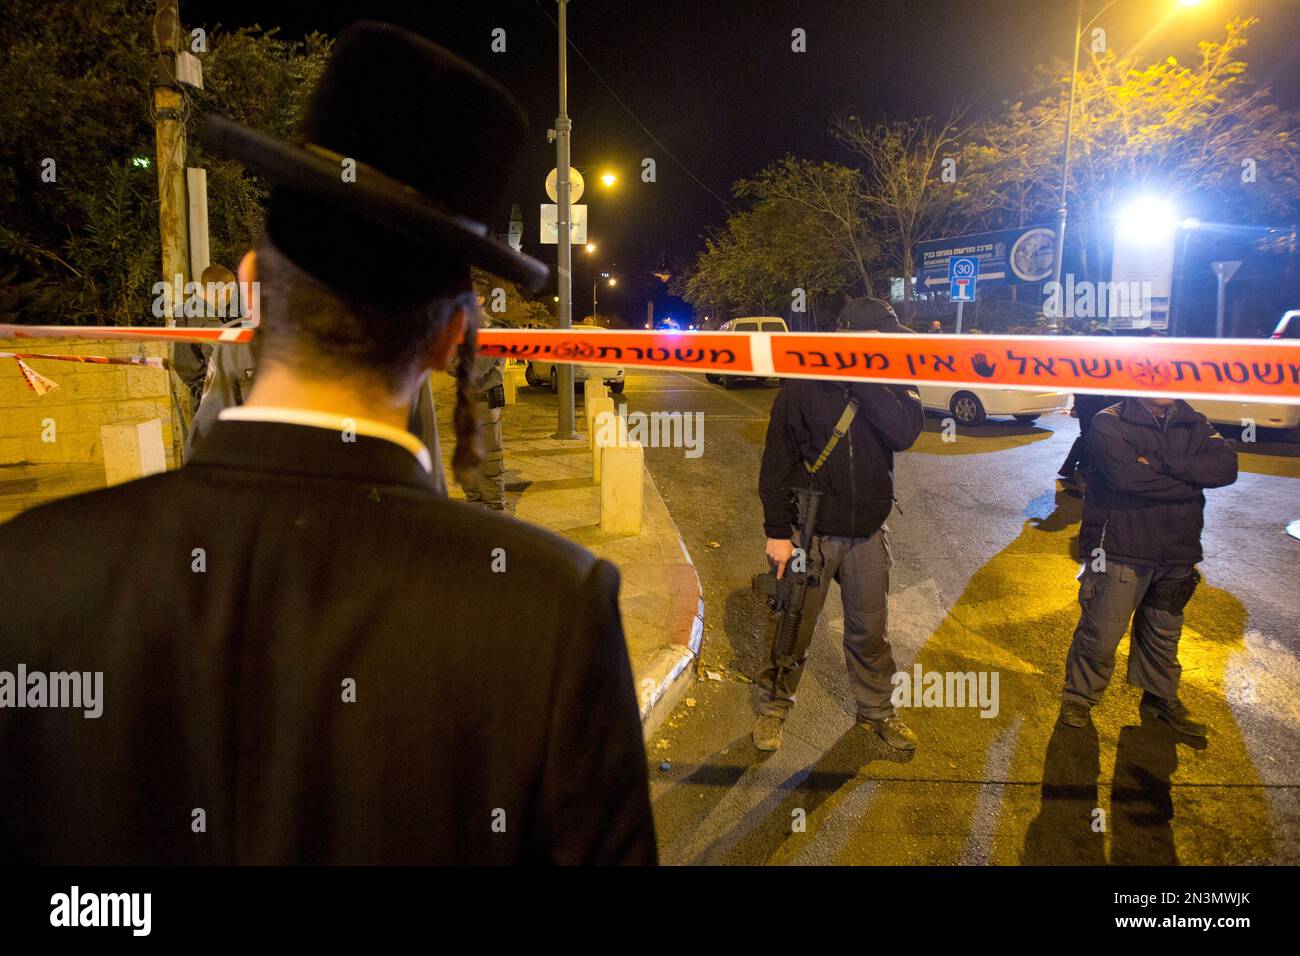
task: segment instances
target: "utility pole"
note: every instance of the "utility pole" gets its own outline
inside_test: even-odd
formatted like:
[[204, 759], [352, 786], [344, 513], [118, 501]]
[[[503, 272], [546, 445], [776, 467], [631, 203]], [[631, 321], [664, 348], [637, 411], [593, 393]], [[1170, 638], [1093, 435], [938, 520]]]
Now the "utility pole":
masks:
[[[156, 156], [159, 196], [159, 223], [163, 280], [172, 293], [163, 299], [171, 304], [165, 319], [166, 326], [175, 327], [177, 313], [183, 308], [184, 290], [188, 272], [184, 100], [176, 75], [181, 32], [178, 0], [156, 0], [153, 31], [157, 56], [153, 106], [156, 131]], [[181, 406], [183, 389], [173, 368], [167, 372], [169, 388], [173, 465], [181, 467], [188, 416]], [[178, 275], [181, 289], [176, 288]]]
[[[557, 247], [558, 251], [557, 274], [559, 303], [558, 320], [560, 329], [570, 329], [572, 325], [572, 272], [570, 180], [570, 144], [571, 122], [567, 114], [567, 0], [557, 0], [559, 9], [558, 31], [559, 41], [559, 112], [555, 124], [557, 163]], [[575, 431], [574, 366], [565, 362], [557, 367], [557, 383], [559, 391], [557, 430], [553, 437], [562, 440], [574, 440], [579, 437]]]
[[[153, 29], [157, 52], [154, 104], [156, 132], [156, 157], [159, 194], [159, 221], [163, 278], [171, 289], [178, 275], [182, 277], [182, 286], [188, 279], [185, 170], [185, 133], [183, 96], [175, 74], [181, 34], [178, 0], [157, 0]], [[176, 313], [183, 304], [183, 296], [172, 296], [171, 310], [165, 320], [168, 327], [176, 325]]]

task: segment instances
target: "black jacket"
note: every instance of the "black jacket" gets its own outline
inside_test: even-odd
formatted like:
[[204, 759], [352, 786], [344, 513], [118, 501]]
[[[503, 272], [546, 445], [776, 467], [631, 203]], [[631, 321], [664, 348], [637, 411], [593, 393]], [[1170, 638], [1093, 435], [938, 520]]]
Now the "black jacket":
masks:
[[[29, 510], [0, 528], [0, 670], [104, 672], [103, 715], [89, 720], [78, 710], [0, 710], [0, 859], [59, 864], [176, 863], [257, 864], [653, 863], [656, 855], [640, 720], [621, 626], [616, 567], [545, 530], [437, 497], [431, 477], [408, 451], [387, 441], [289, 424], [219, 421], [186, 468]], [[206, 814], [206, 832], [191, 830], [196, 807]], [[343, 702], [344, 681], [355, 681], [355, 702]]]
[[1237, 455], [1230, 445], [1216, 432], [1205, 417], [1180, 400], [1168, 410], [1162, 424], [1135, 398], [1129, 398], [1094, 415], [1087, 441], [1090, 465], [1080, 537], [1080, 559], [1090, 562], [1094, 548], [1102, 548], [1107, 561], [1141, 565], [1192, 565], [1202, 559], [1200, 540], [1205, 499], [1201, 489], [1232, 484], [1237, 478]]
[[909, 387], [863, 383], [842, 384], [823, 380], [785, 380], [772, 408], [759, 478], [759, 489], [767, 538], [789, 539], [797, 519], [789, 489], [808, 486], [809, 478], [804, 463], [815, 464], [846, 406], [850, 390], [861, 404], [849, 431], [818, 472], [815, 482], [826, 494], [820, 505], [817, 529], [818, 534], [869, 538], [886, 521], [893, 504], [893, 453], [911, 447], [924, 425], [924, 413], [918, 393]]

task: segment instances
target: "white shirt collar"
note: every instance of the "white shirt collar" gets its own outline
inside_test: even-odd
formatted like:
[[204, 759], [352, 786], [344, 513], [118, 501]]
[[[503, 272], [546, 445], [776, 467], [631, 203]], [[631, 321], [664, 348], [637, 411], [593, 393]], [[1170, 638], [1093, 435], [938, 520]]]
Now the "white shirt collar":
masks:
[[339, 432], [350, 431], [354, 434], [385, 440], [399, 445], [414, 455], [426, 471], [432, 473], [433, 465], [429, 451], [420, 440], [408, 431], [366, 418], [344, 417], [329, 413], [289, 407], [250, 406], [245, 405], [222, 410], [217, 417], [224, 421], [276, 422], [325, 429]]

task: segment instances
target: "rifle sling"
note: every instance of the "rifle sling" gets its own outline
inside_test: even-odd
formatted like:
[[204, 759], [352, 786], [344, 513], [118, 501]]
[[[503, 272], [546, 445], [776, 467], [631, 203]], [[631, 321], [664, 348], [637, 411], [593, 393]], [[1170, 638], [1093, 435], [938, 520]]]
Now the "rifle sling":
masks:
[[815, 463], [811, 465], [804, 462], [806, 468], [810, 476], [814, 475], [819, 471], [835, 448], [842, 437], [847, 433], [858, 410], [858, 400], [856, 396], [850, 395], [845, 408], [833, 429], [831, 437], [819, 455]]

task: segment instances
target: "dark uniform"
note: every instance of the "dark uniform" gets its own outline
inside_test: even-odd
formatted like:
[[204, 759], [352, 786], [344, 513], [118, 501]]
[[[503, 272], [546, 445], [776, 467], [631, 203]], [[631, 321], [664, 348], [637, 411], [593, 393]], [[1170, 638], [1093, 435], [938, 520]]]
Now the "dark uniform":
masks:
[[[502, 421], [503, 402], [504, 360], [479, 354], [476, 358], [474, 372], [475, 412], [483, 447], [483, 459], [475, 475], [475, 479], [464, 491], [467, 501], [498, 511], [504, 510], [506, 505]], [[484, 320], [483, 327], [492, 328], [491, 320]]]
[[893, 454], [912, 446], [923, 426], [923, 408], [915, 389], [866, 383], [842, 384], [812, 380], [786, 380], [772, 409], [758, 483], [767, 538], [790, 539], [797, 523], [789, 489], [809, 484], [804, 462], [813, 463], [826, 445], [851, 393], [859, 399], [859, 410], [849, 430], [818, 473], [817, 481], [825, 493], [819, 512], [816, 537], [806, 549], [809, 570], [820, 575], [820, 587], [808, 591], [795, 652], [796, 666], [786, 670], [781, 686], [773, 686], [775, 670], [770, 660], [774, 632], [770, 627], [765, 637], [764, 666], [758, 681], [766, 692], [759, 707], [762, 714], [783, 715], [791, 708], [822, 605], [832, 580], [839, 582], [844, 606], [844, 653], [859, 719], [876, 720], [895, 713], [890, 699], [895, 666], [886, 636], [890, 556], [886, 520], [893, 506]]
[[[839, 582], [844, 610], [844, 654], [859, 720], [870, 724], [891, 746], [913, 750], [917, 738], [896, 715], [891, 696], [895, 665], [887, 638], [888, 592], [892, 561], [885, 522], [893, 506], [893, 454], [911, 447], [923, 428], [924, 414], [919, 394], [911, 387], [865, 383], [846, 384], [816, 380], [785, 381], [772, 409], [758, 483], [768, 542], [790, 540], [805, 550], [808, 574], [817, 576], [818, 586], [807, 588], [800, 629], [796, 635], [792, 665], [778, 670], [771, 660], [776, 634], [775, 620], [769, 623], [764, 640], [764, 667], [757, 680], [763, 691], [753, 738], [758, 748], [771, 751], [780, 745], [780, 724], [791, 707], [830, 581]], [[848, 299], [837, 317], [837, 328], [865, 332], [907, 333], [887, 301], [872, 298]], [[790, 489], [811, 484], [823, 492], [812, 542], [795, 541], [797, 515]], [[832, 446], [831, 439], [852, 400], [858, 409], [841, 440]], [[818, 469], [811, 478], [808, 465]]]
[[1117, 646], [1132, 619], [1132, 645], [1129, 656], [1128, 681], [1158, 701], [1177, 702], [1180, 669], [1177, 653], [1183, 621], [1183, 609], [1199, 579], [1193, 567], [1202, 557], [1200, 539], [1205, 501], [1203, 489], [1230, 485], [1237, 477], [1237, 454], [1201, 414], [1179, 400], [1160, 419], [1137, 398], [1128, 398], [1094, 417], [1087, 444], [1091, 462], [1080, 536], [1080, 558], [1086, 563], [1080, 584], [1081, 616], [1067, 657], [1063, 701], [1087, 707], [1097, 704], [1113, 672]]

